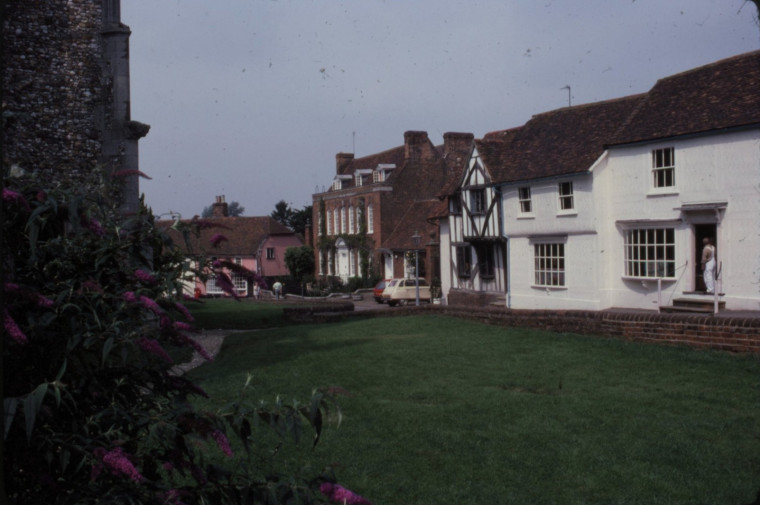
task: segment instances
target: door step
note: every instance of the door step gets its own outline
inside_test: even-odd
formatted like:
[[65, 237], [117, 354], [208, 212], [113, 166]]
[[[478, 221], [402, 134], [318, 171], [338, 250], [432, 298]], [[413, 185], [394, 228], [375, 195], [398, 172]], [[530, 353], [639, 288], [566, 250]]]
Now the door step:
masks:
[[[660, 307], [660, 312], [704, 313], [706, 314], [714, 312], [714, 301], [711, 295], [707, 295], [699, 298], [678, 298], [673, 300], [673, 304], [670, 306], [664, 306]], [[725, 309], [725, 301], [720, 300], [718, 303], [718, 311], [721, 311]]]

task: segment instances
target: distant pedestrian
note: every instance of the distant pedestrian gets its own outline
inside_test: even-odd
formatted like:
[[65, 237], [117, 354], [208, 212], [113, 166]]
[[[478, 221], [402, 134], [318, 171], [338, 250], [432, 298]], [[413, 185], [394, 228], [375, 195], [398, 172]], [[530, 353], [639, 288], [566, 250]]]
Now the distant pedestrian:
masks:
[[259, 300], [260, 296], [261, 288], [258, 282], [257, 281], [254, 285], [253, 292], [254, 298], [257, 300]]
[[275, 294], [276, 300], [279, 300], [282, 292], [282, 287], [283, 287], [280, 281], [276, 281], [273, 286], [273, 289]]

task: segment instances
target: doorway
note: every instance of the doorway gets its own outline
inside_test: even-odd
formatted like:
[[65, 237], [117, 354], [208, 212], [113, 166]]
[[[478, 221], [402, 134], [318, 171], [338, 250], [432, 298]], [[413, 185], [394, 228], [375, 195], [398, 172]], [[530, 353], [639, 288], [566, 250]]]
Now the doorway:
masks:
[[699, 292], [706, 292], [706, 287], [704, 282], [701, 264], [702, 251], [704, 238], [709, 238], [715, 247], [716, 265], [717, 272], [717, 263], [718, 247], [716, 238], [717, 236], [717, 224], [695, 224], [693, 227], [694, 231], [695, 245], [693, 267], [694, 275], [694, 291]]

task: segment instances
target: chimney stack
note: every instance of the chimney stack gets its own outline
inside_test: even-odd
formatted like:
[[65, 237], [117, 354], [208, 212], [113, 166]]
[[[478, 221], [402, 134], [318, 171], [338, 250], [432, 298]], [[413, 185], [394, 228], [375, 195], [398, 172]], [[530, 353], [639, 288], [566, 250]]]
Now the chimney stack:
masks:
[[354, 153], [337, 153], [336, 156], [336, 174], [339, 175], [346, 173], [348, 167], [354, 159]]
[[[406, 161], [418, 161], [424, 157], [424, 151], [426, 147], [433, 148], [429, 141], [427, 132], [423, 131], [406, 131], [404, 134], [404, 140], [405, 146], [404, 155]], [[432, 156], [432, 149], [428, 149], [428, 156]]]
[[216, 200], [212, 207], [212, 217], [228, 217], [228, 205], [225, 200], [225, 195], [216, 196]]

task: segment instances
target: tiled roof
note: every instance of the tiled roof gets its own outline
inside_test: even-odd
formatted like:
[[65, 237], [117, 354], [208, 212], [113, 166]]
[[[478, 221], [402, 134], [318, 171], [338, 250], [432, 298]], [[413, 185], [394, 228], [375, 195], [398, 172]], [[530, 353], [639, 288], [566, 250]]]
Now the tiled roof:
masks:
[[753, 51], [661, 79], [645, 96], [631, 116], [610, 144], [622, 144], [699, 133], [760, 123], [760, 51]]
[[604, 150], [604, 146], [614, 137], [614, 133], [630, 114], [644, 95], [636, 95], [612, 100], [564, 108], [536, 115], [520, 128], [490, 133], [476, 143], [482, 161], [493, 177], [494, 183], [574, 174], [587, 171]]
[[[427, 222], [425, 218], [431, 215], [441, 203], [438, 199], [417, 201], [410, 204], [401, 218], [396, 222], [396, 226], [387, 238], [383, 242], [382, 247], [387, 249], [396, 250], [405, 250], [414, 249], [412, 236], [416, 233], [422, 236], [420, 249], [424, 248], [426, 243], [437, 237], [437, 226]], [[433, 237], [429, 236], [432, 232]]]
[[[210, 241], [215, 234], [220, 234], [227, 238], [227, 241], [223, 241], [213, 250], [216, 255], [245, 255], [249, 256], [255, 254], [266, 238], [272, 235], [296, 235], [293, 231], [270, 217], [222, 217], [202, 219], [201, 221], [214, 227], [204, 227], [200, 233], [200, 237], [191, 236], [191, 247], [193, 252], [210, 252], [212, 249]], [[185, 244], [179, 233], [173, 230], [169, 230], [172, 237], [180, 248], [186, 250]], [[160, 228], [169, 229], [174, 222], [165, 220], [157, 222]], [[183, 222], [190, 223], [189, 219]]]
[[352, 159], [345, 167], [340, 170], [340, 175], [344, 175], [353, 174], [356, 170], [365, 169], [374, 169], [381, 164], [393, 164], [397, 167], [401, 166], [404, 161], [404, 145], [388, 150], [359, 158]]

